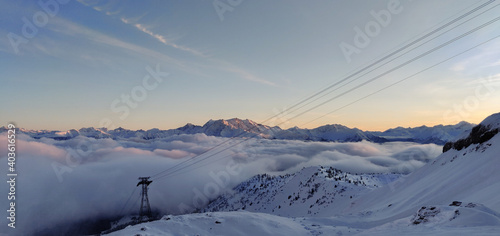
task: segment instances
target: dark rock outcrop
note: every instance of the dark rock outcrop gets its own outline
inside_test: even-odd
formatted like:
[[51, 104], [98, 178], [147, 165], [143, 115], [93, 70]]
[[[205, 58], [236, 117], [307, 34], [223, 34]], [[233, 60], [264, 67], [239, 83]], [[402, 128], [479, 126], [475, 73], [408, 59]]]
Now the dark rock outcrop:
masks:
[[473, 128], [468, 136], [469, 137], [463, 138], [465, 139], [460, 139], [454, 142], [448, 142], [444, 145], [443, 149], [443, 153], [451, 149], [460, 150], [464, 149], [473, 144], [480, 144], [485, 142], [491, 139], [492, 138], [499, 132], [499, 128], [491, 128], [481, 124], [479, 124]]

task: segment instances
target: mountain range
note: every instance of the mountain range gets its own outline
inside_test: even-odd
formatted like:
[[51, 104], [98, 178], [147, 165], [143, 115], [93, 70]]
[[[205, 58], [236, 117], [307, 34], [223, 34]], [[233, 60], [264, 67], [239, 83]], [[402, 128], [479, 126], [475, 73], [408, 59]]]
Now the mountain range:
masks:
[[[225, 137], [229, 138], [236, 137], [255, 137], [269, 139], [278, 139], [312, 141], [345, 142], [358, 142], [364, 140], [379, 143], [395, 141], [404, 141], [420, 143], [433, 143], [441, 145], [454, 140], [471, 130], [474, 125], [464, 121], [454, 125], [439, 125], [431, 127], [423, 126], [412, 128], [407, 128], [399, 127], [383, 131], [365, 131], [355, 128], [351, 128], [338, 124], [334, 124], [326, 125], [311, 129], [307, 129], [295, 127], [287, 129], [283, 129], [277, 126], [272, 127], [254, 122], [248, 119], [244, 120], [236, 118], [226, 120], [222, 119], [216, 120], [211, 120], [201, 126], [189, 123], [182, 127], [166, 130], [155, 129], [145, 130], [132, 130], [121, 128], [110, 130], [106, 128], [82, 128], [78, 130], [74, 129], [67, 131], [35, 130], [19, 129], [19, 132], [30, 136], [35, 139], [44, 138], [49, 138], [59, 140], [70, 139], [80, 135], [97, 139], [108, 138], [119, 140], [120, 139], [140, 139], [144, 140], [155, 139], [159, 139], [175, 135], [204, 133], [209, 136]], [[7, 127], [1, 127], [0, 132], [4, 132]]]

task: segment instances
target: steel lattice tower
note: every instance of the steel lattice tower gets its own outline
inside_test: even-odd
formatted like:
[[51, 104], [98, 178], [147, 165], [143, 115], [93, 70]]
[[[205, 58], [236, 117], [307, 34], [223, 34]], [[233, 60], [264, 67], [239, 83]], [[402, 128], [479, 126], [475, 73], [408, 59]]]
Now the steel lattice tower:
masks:
[[152, 214], [148, 197], [148, 186], [154, 181], [148, 180], [151, 178], [149, 177], [139, 177], [140, 182], [136, 186], [142, 185], [142, 191], [141, 196], [142, 194], [141, 200], [141, 204], [139, 213], [139, 217], [138, 221], [141, 222], [145, 221], [145, 218], [150, 219], [152, 219]]

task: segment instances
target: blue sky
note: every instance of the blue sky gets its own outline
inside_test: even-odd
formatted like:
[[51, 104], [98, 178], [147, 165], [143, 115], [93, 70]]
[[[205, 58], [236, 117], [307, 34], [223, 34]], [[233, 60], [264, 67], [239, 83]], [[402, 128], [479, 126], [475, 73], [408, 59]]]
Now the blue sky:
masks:
[[[0, 0], [1, 7], [0, 36], [0, 80], [3, 87], [0, 97], [0, 119], [4, 125], [12, 121], [25, 128], [63, 130], [107, 124], [112, 128], [119, 126], [132, 129], [175, 128], [187, 123], [202, 124], [210, 119], [246, 118], [259, 122], [274, 115], [395, 49], [486, 1], [408, 1], [317, 1], [249, 1], [158, 1], [41, 0], [49, 4], [48, 11], [34, 1], [14, 1]], [[335, 123], [368, 130], [379, 130], [399, 126], [412, 126], [457, 123], [460, 119], [478, 123], [487, 115], [497, 112], [500, 99], [499, 89], [500, 42], [498, 38], [343, 109], [331, 112], [421, 70], [500, 34], [500, 22], [497, 21], [415, 62], [291, 120], [297, 113], [288, 113], [265, 124], [270, 125], [312, 127]], [[348, 85], [303, 108], [302, 111], [337, 95], [434, 47], [498, 16], [500, 11], [495, 2], [472, 15], [477, 17]], [[366, 46], [347, 60], [340, 46], [342, 42], [355, 46], [356, 27], [364, 30], [370, 22], [378, 24], [380, 28]], [[384, 27], [370, 12], [388, 11], [390, 4], [396, 4], [399, 13], [392, 14]], [[154, 80], [147, 68], [167, 73], [160, 81]], [[23, 42], [12, 43], [13, 34], [25, 38]], [[35, 26], [36, 32], [26, 31], [26, 21]], [[122, 96], [132, 96], [132, 105], [123, 101]], [[145, 89], [143, 82], [145, 76], [151, 76], [146, 82], [152, 89]]]

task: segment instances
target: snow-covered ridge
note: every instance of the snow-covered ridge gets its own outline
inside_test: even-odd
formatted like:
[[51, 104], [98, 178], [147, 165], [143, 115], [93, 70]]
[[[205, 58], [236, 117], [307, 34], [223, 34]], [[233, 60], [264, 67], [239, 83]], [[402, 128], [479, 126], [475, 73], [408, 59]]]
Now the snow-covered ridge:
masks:
[[[469, 132], [474, 125], [466, 122], [461, 122], [455, 125], [440, 125], [432, 127], [425, 126], [413, 128], [404, 128], [400, 127], [382, 132], [376, 131], [365, 131], [355, 128], [351, 128], [338, 124], [326, 125], [312, 129], [304, 129], [296, 127], [288, 129], [283, 129], [277, 126], [273, 127], [257, 123], [248, 119], [244, 120], [236, 118], [226, 120], [210, 120], [202, 126], [195, 125], [189, 123], [182, 127], [176, 129], [164, 130], [157, 129], [143, 130], [130, 130], [122, 128], [113, 129], [88, 127], [77, 130], [73, 129], [68, 131], [34, 130], [20, 129], [18, 131], [37, 139], [42, 138], [49, 138], [59, 140], [71, 139], [80, 135], [97, 139], [108, 138], [117, 140], [124, 139], [135, 139], [144, 140], [166, 138], [174, 135], [203, 133], [209, 136], [226, 137], [256, 137], [270, 139], [298, 140], [311, 141], [346, 142], [358, 142], [364, 140], [380, 143], [394, 141], [405, 141], [421, 143], [433, 143], [441, 145], [447, 142], [456, 140], [461, 134]], [[6, 131], [7, 127], [0, 127], [0, 132]]]
[[500, 129], [500, 113], [497, 113], [490, 116], [483, 121], [478, 125], [472, 128], [469, 134], [465, 137], [457, 140], [453, 142], [447, 142], [443, 148], [443, 153], [451, 149], [460, 150], [468, 147], [473, 144], [481, 144], [489, 140], [499, 133]]
[[332, 167], [310, 167], [293, 174], [274, 176], [264, 174], [255, 176], [235, 187], [232, 192], [223, 195], [213, 201], [205, 208], [200, 211], [204, 212], [244, 210], [254, 212], [261, 212], [290, 217], [309, 216], [323, 216], [328, 215], [335, 211], [341, 211], [345, 205], [349, 205], [348, 202], [362, 194], [394, 181], [400, 177], [400, 174], [365, 174], [359, 175], [341, 171]]
[[480, 123], [480, 125], [482, 125], [489, 129], [498, 128], [500, 127], [500, 113], [496, 113], [489, 116]]

